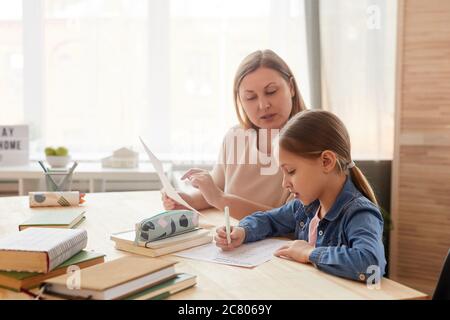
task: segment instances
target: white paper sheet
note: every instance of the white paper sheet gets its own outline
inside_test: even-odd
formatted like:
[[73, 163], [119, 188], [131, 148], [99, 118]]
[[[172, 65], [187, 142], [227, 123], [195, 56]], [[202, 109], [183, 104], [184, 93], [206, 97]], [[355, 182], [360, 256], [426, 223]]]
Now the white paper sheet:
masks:
[[201, 213], [189, 205], [178, 193], [171, 184], [164, 172], [162, 163], [150, 150], [144, 142], [140, 136], [141, 143], [143, 144], [145, 150], [149, 157], [151, 162], [157, 173], [163, 186], [164, 191], [167, 195], [170, 198], [182, 205], [195, 212], [200, 215], [202, 215]]
[[274, 252], [288, 242], [288, 240], [270, 239], [263, 240], [241, 245], [241, 246], [231, 251], [224, 251], [215, 245], [215, 243], [208, 244], [183, 251], [173, 254], [181, 257], [210, 262], [238, 266], [252, 268], [272, 259]]

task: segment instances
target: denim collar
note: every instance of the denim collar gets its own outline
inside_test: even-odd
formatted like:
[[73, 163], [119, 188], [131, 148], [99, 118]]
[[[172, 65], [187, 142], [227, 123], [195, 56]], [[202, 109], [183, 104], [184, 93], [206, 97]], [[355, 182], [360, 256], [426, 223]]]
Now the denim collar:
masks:
[[[344, 210], [343, 209], [345, 204], [361, 195], [354, 184], [349, 176], [347, 176], [346, 181], [341, 191], [337, 197], [329, 212], [325, 215], [324, 219], [329, 221], [333, 221], [341, 215]], [[320, 204], [318, 199], [313, 202], [305, 207], [305, 212], [308, 216], [312, 218], [315, 214]]]

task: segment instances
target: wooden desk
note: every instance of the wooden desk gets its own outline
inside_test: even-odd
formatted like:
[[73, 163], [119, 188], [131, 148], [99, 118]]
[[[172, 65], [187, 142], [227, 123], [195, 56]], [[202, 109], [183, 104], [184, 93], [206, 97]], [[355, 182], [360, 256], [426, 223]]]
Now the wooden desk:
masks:
[[[428, 297], [424, 294], [385, 278], [381, 281], [381, 290], [368, 289], [365, 284], [340, 278], [323, 273], [311, 266], [275, 257], [271, 260], [253, 269], [248, 269], [169, 256], [179, 262], [176, 267], [178, 271], [197, 275], [197, 285], [189, 289], [172, 296], [171, 299], [329, 299], [423, 299]], [[128, 254], [114, 249], [113, 243], [109, 238], [112, 233], [133, 229], [135, 222], [147, 217], [149, 213], [162, 210], [159, 192], [151, 191], [147, 192], [101, 193], [86, 195], [86, 219], [80, 227], [88, 231], [88, 248], [107, 254], [106, 260], [111, 260]], [[32, 215], [33, 210], [41, 210], [28, 208], [28, 197], [23, 197], [0, 198], [0, 237], [17, 230], [18, 224]], [[215, 225], [222, 225], [223, 219], [221, 213], [216, 210], [207, 210], [204, 214], [208, 217], [200, 220]], [[9, 291], [5, 289], [0, 289], [0, 299], [29, 299], [26, 295]]]

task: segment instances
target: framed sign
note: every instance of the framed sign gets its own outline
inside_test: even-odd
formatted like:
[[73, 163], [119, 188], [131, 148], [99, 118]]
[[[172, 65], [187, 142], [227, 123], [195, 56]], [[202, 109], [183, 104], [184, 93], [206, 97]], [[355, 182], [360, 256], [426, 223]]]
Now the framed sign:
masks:
[[16, 125], [4, 126], [0, 125], [0, 166], [14, 166], [27, 165], [29, 162], [29, 127], [26, 125]]

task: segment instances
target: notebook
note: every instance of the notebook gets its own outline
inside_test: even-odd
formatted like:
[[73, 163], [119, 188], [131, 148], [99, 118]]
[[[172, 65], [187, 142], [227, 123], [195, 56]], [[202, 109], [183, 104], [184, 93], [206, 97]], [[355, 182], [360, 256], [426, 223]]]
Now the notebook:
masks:
[[77, 226], [85, 219], [84, 215], [86, 211], [80, 210], [53, 210], [51, 211], [43, 211], [35, 212], [31, 218], [19, 225], [19, 230], [21, 231], [31, 227], [50, 228], [73, 228]]
[[180, 257], [216, 263], [251, 268], [255, 267], [267, 261], [271, 260], [274, 256], [274, 252], [290, 241], [269, 238], [262, 240], [244, 244], [230, 251], [224, 251], [212, 243], [177, 253], [175, 255]]
[[71, 258], [67, 260], [52, 271], [48, 273], [17, 272], [15, 271], [0, 271], [0, 286], [17, 291], [24, 289], [29, 289], [37, 286], [45, 280], [51, 278], [64, 274], [67, 270], [67, 267], [75, 265], [81, 269], [95, 265], [104, 262], [104, 254], [90, 251], [86, 251], [82, 250]]
[[86, 230], [70, 229], [42, 228], [30, 228], [20, 232], [16, 232], [1, 239], [0, 240], [0, 270], [9, 271], [20, 271], [46, 273], [51, 271], [86, 247], [87, 243], [87, 234]]
[[124, 298], [124, 300], [159, 300], [167, 298], [169, 296], [191, 287], [196, 284], [196, 276], [184, 273], [176, 274], [176, 277], [168, 280], [159, 284], [143, 290], [137, 293], [131, 295]]
[[[140, 241], [136, 244], [139, 246], [144, 247], [152, 249], [157, 249], [181, 243], [191, 240], [204, 237], [210, 235], [210, 230], [200, 229], [196, 229], [196, 230], [188, 232], [171, 237], [149, 242]], [[110, 239], [117, 242], [122, 242], [128, 244], [135, 244], [135, 230], [130, 230], [132, 231], [127, 231], [113, 234]]]
[[68, 288], [67, 283], [69, 275], [63, 275], [55, 278], [49, 279], [44, 282], [45, 288], [45, 293], [65, 297], [71, 299], [85, 299], [106, 300], [117, 299], [141, 291], [154, 285], [175, 277], [176, 274], [174, 266], [176, 262], [168, 260], [150, 258], [135, 256], [128, 256], [80, 270], [80, 278], [82, 281], [79, 288]]
[[131, 231], [115, 234], [110, 237], [115, 243], [116, 249], [146, 256], [155, 257], [179, 251], [209, 243], [213, 240], [209, 230], [202, 229], [198, 229], [193, 231], [176, 236], [156, 241], [148, 242], [141, 242], [135, 243], [135, 232]]

